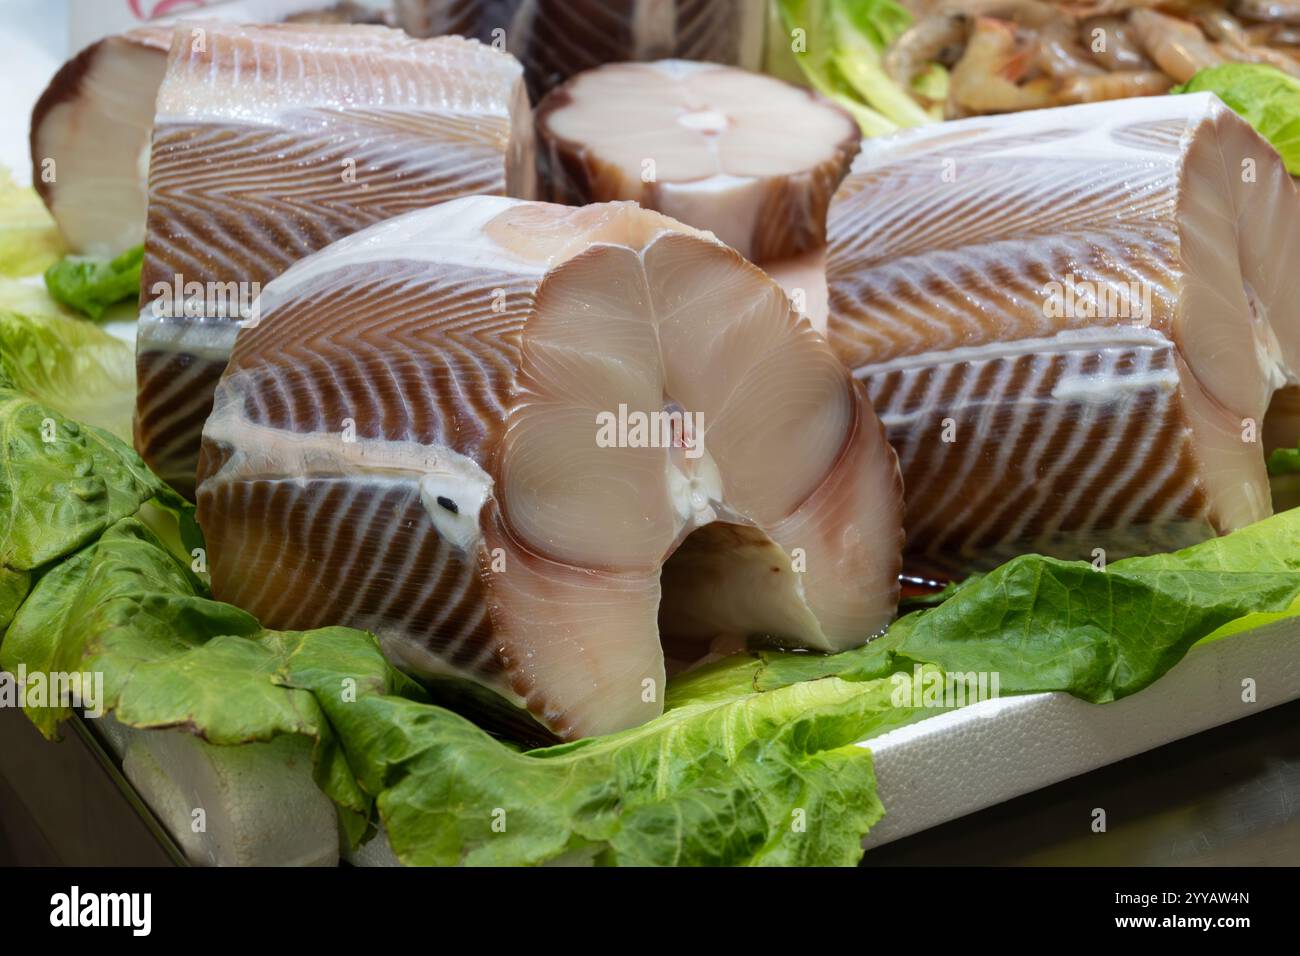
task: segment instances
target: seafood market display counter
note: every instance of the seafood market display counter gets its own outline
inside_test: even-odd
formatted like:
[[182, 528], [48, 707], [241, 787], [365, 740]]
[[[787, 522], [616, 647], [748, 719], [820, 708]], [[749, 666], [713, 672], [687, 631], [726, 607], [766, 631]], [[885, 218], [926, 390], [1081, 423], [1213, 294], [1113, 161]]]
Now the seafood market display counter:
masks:
[[[1240, 335], [1211, 330], [1183, 293], [1200, 281], [1189, 252], [1162, 247], [1145, 258], [1132, 254], [1133, 236], [1210, 234], [1217, 250], [1245, 242], [1242, 223], [1206, 202], [1183, 220], [1189, 181], [1220, 180], [1238, 146], [1264, 142], [1226, 106], [1207, 93], [1150, 99], [1109, 121], [1109, 105], [1077, 106], [953, 133], [942, 125], [901, 140], [867, 142], [858, 155], [859, 117], [773, 79], [763, 79], [764, 103], [780, 100], [803, 117], [805, 128], [786, 131], [773, 116], [749, 115], [751, 93], [733, 67], [757, 56], [755, 38], [747, 30], [729, 56], [731, 67], [685, 66], [679, 60], [651, 68], [620, 63], [571, 79], [554, 69], [529, 74], [527, 85], [514, 61], [461, 39], [415, 40], [392, 31], [366, 52], [395, 71], [415, 69], [418, 81], [405, 88], [417, 117], [383, 133], [394, 149], [419, 154], [433, 140], [419, 173], [402, 182], [413, 214], [394, 222], [386, 191], [356, 189], [334, 229], [318, 229], [310, 249], [276, 248], [256, 278], [271, 289], [256, 300], [277, 321], [244, 327], [236, 343], [233, 324], [141, 321], [136, 445], [149, 466], [197, 502], [211, 552], [216, 595], [282, 631], [304, 631], [341, 622], [333, 600], [354, 609], [356, 602], [320, 565], [280, 558], [320, 529], [290, 527], [324, 500], [284, 506], [284, 522], [250, 521], [251, 506], [225, 485], [264, 479], [270, 457], [238, 446], [289, 434], [284, 475], [324, 462], [342, 473], [371, 451], [366, 479], [386, 488], [384, 469], [418, 474], [418, 494], [406, 488], [408, 554], [392, 556], [393, 535], [376, 542], [357, 532], [403, 592], [382, 593], [385, 650], [415, 668], [419, 650], [434, 660], [433, 671], [460, 670], [522, 702], [561, 739], [610, 734], [662, 715], [664, 700], [631, 694], [617, 680], [645, 682], [644, 673], [662, 678], [672, 656], [622, 617], [622, 604], [596, 623], [582, 601], [591, 578], [606, 570], [653, 568], [640, 603], [652, 622], [659, 607], [659, 572], [684, 526], [719, 521], [717, 511], [743, 515], [726, 541], [736, 552], [769, 548], [758, 562], [765, 585], [748, 594], [804, 649], [848, 651], [893, 618], [906, 488], [929, 489], [936, 499], [906, 502], [909, 557], [937, 575], [961, 578], [983, 542], [992, 565], [1040, 550], [1086, 554], [1091, 534], [1115, 543], [1115, 550], [1147, 551], [1126, 538], [1131, 524], [1166, 535], [1157, 542], [1165, 551], [1268, 515], [1266, 474], [1216, 417], [1224, 407], [1263, 417], [1272, 389], [1253, 388], [1255, 363], [1272, 362], [1276, 378], [1299, 349], [1292, 328], [1257, 348], [1286, 283], [1269, 281], [1272, 259], [1244, 254], [1237, 284], [1248, 289], [1229, 318], [1240, 322]], [[352, 406], [337, 374], [309, 391], [320, 421], [257, 390], [275, 391], [309, 362], [338, 370], [354, 360], [352, 388], [374, 394], [367, 374], [384, 371], [395, 383], [436, 366], [428, 335], [408, 353], [392, 350], [390, 302], [403, 299], [429, 328], [446, 319], [468, 325], [465, 289], [477, 300], [478, 346], [509, 357], [516, 340], [562, 352], [588, 327], [590, 300], [613, 287], [645, 289], [639, 333], [650, 331], [661, 354], [658, 367], [636, 369], [627, 342], [612, 334], [603, 347], [628, 374], [646, 379], [622, 386], [678, 398], [675, 388], [692, 388], [697, 405], [716, 398], [717, 421], [751, 417], [749, 430], [716, 428], [712, 456], [672, 474], [689, 486], [677, 498], [635, 482], [639, 461], [610, 484], [631, 488], [640, 513], [575, 498], [533, 515], [527, 528], [492, 540], [519, 547], [509, 557], [531, 571], [529, 561], [559, 541], [573, 560], [536, 561], [544, 585], [520, 598], [517, 580], [488, 575], [476, 549], [495, 531], [480, 528], [478, 509], [491, 497], [540, 486], [592, 449], [576, 445], [531, 456], [516, 452], [513, 483], [493, 480], [477, 463], [495, 454], [504, 461], [524, 427], [484, 428], [502, 447], [449, 452], [447, 471], [420, 471], [438, 437], [362, 436], [359, 451], [336, 446], [325, 418]], [[393, 866], [396, 859], [384, 836], [341, 854], [339, 816], [312, 778], [312, 752], [305, 736], [279, 735], [271, 742], [217, 748], [184, 731], [130, 729], [111, 719], [72, 719], [56, 758], [13, 710], [0, 714], [0, 809], [31, 818], [35, 835], [20, 841], [6, 824], [0, 854], [42, 861]], [[877, 848], [1219, 726], [1300, 700], [1300, 617], [1275, 614], [1253, 629], [1196, 644], [1171, 670], [1143, 690], [1099, 707], [1061, 691], [983, 699], [867, 738], [884, 815], [863, 846]], [[218, 128], [259, 127], [243, 103], [207, 90], [209, 57], [230, 56], [238, 78], [240, 57], [282, 55], [260, 28], [225, 27], [211, 38], [217, 49], [197, 48], [186, 54], [143, 35], [131, 50], [103, 47], [83, 65], [90, 76], [118, 55], [160, 81], [159, 119], [152, 129], [151, 189], [184, 193], [200, 162], [207, 173], [230, 158], [202, 158], [185, 146]], [[19, 81], [0, 106], [0, 165], [28, 174], [27, 134], [33, 103], [70, 52], [66, 5], [15, 1], [0, 9], [0, 58]], [[1107, 262], [1157, 288], [1156, 322], [1105, 338], [1098, 327], [1056, 327], [1027, 289], [1062, 260], [1084, 262], [1100, 245], [1115, 254]], [[172, 274], [167, 254], [179, 260], [209, 253], [216, 244], [202, 229], [213, 224], [236, 257], [247, 218], [274, 235], [279, 212], [231, 203], [226, 192], [213, 193], [163, 213], [175, 216], [171, 231], [150, 223], [145, 278]], [[996, 169], [1012, 169], [1018, 208], [1037, 208], [1069, 160], [1072, 196], [1052, 207], [1063, 221], [1073, 217], [1110, 224], [1104, 229], [1073, 236], [1063, 229], [1039, 243], [1023, 243], [1016, 223], [989, 225], [984, 192]], [[673, 162], [659, 180], [637, 180], [640, 157], [622, 149], [610, 89], [653, 115], [660, 100], [703, 103], [680, 122]], [[980, 231], [1023, 287], [964, 291], [938, 304], [879, 294], [881, 288], [960, 288], [962, 274], [996, 272], [988, 263], [963, 260], [926, 231]], [[1045, 475], [1084, 474], [1105, 484], [1102, 458], [1125, 462], [1132, 507], [1103, 512], [1086, 503], [1090, 486], [1080, 478], [1069, 494], [1037, 497]], [[552, 165], [552, 197], [577, 204], [628, 198], [691, 221], [688, 226], [648, 208], [605, 206], [577, 211], [535, 204], [532, 117], [524, 94], [547, 95], [539, 114], [543, 163]], [[349, 314], [338, 276], [367, 274], [374, 264], [419, 246], [412, 272], [381, 276], [363, 289], [386, 304], [362, 319]], [[748, 625], [744, 594], [716, 613], [701, 596], [713, 579], [706, 573], [681, 588], [683, 628], [713, 635], [728, 612]], [[786, 446], [779, 470], [754, 450], [754, 420], [785, 423], [779, 416], [805, 396], [822, 412], [806, 429], [773, 425], [767, 431], [795, 436]], [[392, 92], [380, 82], [356, 111], [329, 112], [343, 141], [368, 137], [347, 123], [393, 123], [382, 115]], [[794, 585], [765, 573], [785, 553], [812, 537], [829, 558]], [[491, 326], [496, 286], [510, 287], [540, 317], [526, 326]], [[1000, 406], [1010, 432], [985, 429], [964, 405], [979, 366], [981, 380], [994, 382], [981, 406]], [[952, 151], [971, 173], [954, 181], [946, 199], [963, 210], [949, 216], [935, 200], [934, 184], [924, 176], [944, 168]], [[461, 576], [457, 592], [490, 595], [455, 621], [459, 609], [431, 586], [452, 564]], [[748, 334], [786, 363], [760, 364], [756, 358], [742, 373], [764, 381], [763, 389], [728, 365]], [[574, 370], [562, 363], [529, 371], [535, 394], [565, 395]], [[933, 420], [952, 421], [976, 437], [950, 456], [923, 432]], [[288, 105], [310, 111], [324, 95], [307, 72], [276, 91]], [[972, 299], [1006, 296], [996, 312], [1008, 327], [959, 327]], [[470, 106], [446, 102], [443, 73], [475, 74], [484, 83]], [[753, 148], [788, 133], [804, 150], [783, 166]], [[880, 254], [873, 241], [909, 236], [921, 245], [905, 264]], [[1191, 464], [1166, 483], [1167, 460], [1184, 460], [1157, 443], [1176, 433]], [[1104, 428], [1092, 416], [1113, 390], [1135, 397], [1105, 410], [1125, 423]], [[1215, 194], [1224, 203], [1257, 201], [1254, 179]], [[1014, 446], [1041, 456], [1013, 475], [1004, 460]], [[1000, 528], [1001, 538], [990, 539], [991, 516], [1023, 508], [1025, 518]], [[800, 208], [805, 230], [787, 229], [771, 208]], [[448, 154], [475, 173], [463, 181], [440, 175]], [[347, 324], [366, 343], [339, 352], [334, 334]], [[724, 478], [750, 495], [743, 506], [723, 498]], [[1290, 193], [1290, 180], [1273, 158], [1271, 186]], [[744, 225], [726, 237], [734, 249], [698, 229]], [[925, 308], [948, 309], [950, 323], [937, 332]], [[186, 110], [194, 93], [211, 97], [198, 120]], [[1131, 192], [1130, 219], [1111, 214], [1117, 197]], [[712, 298], [719, 287], [744, 308], [720, 309]], [[736, 379], [724, 399], [699, 383]], [[172, 389], [177, 367], [205, 380]], [[630, 529], [654, 523], [643, 554]], [[569, 618], [548, 616], [568, 586]], [[411, 620], [431, 600], [437, 625]], [[348, 155], [330, 153], [328, 187]], [[288, 56], [299, 53], [297, 26], [284, 36]], [[911, 400], [923, 391], [934, 401], [923, 417]], [[848, 178], [840, 208], [827, 208], [839, 182]], [[1098, 832], [1098, 818], [1078, 819], [1079, 832]], [[545, 63], [546, 49], [529, 48], [526, 63]], [[253, 420], [268, 409], [284, 410], [285, 420]], [[55, 121], [41, 135], [75, 137]], [[158, 233], [195, 248], [167, 250]], [[120, 322], [113, 333], [134, 339], [136, 326]], [[1059, 376], [1031, 395], [1025, 382]], [[1153, 213], [1143, 205], [1154, 195], [1169, 199]], [[1012, 477], [989, 481], [990, 461]], [[439, 394], [439, 382], [418, 380], [426, 395]], [[66, 234], [77, 210], [58, 211]], [[748, 632], [776, 633], [765, 618]], [[719, 178], [710, 189], [697, 188], [701, 176]], [[636, 656], [636, 667], [603, 666]], [[179, 390], [193, 407], [177, 411]], [[699, 135], [719, 135], [727, 151]], [[149, 109], [141, 122], [147, 131], [155, 118]], [[788, 304], [808, 293], [807, 308]], [[1034, 404], [1039, 416], [1014, 410]]]

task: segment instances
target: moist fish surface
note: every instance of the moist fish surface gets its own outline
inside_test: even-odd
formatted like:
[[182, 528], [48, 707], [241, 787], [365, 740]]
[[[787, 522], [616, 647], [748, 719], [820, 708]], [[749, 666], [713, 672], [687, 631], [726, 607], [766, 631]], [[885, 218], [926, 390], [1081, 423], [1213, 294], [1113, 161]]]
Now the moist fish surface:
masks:
[[342, 623], [371, 629], [394, 660], [420, 676], [463, 678], [496, 691], [563, 738], [633, 727], [662, 711], [666, 644], [684, 661], [750, 640], [833, 651], [862, 643], [890, 622], [897, 598], [902, 508], [898, 463], [862, 390], [770, 278], [712, 237], [628, 202], [572, 207], [475, 196], [389, 220], [303, 260], [266, 288], [259, 323], [241, 329], [204, 432], [197, 500], [216, 596], [251, 611], [268, 626], [295, 629]]
[[610, 64], [580, 74], [544, 97], [535, 114], [544, 197], [573, 204], [630, 199], [714, 234], [777, 279], [819, 330], [825, 332], [824, 261], [827, 207], [858, 149], [859, 129], [848, 113], [813, 94], [771, 77], [720, 65], [679, 60]]
[[[33, 110], [31, 129], [32, 179], [73, 252], [109, 258], [141, 243], [144, 238], [148, 162], [155, 101], [166, 67], [176, 15], [94, 42], [71, 59], [55, 74]], [[298, 21], [351, 20], [373, 16], [375, 12], [349, 3], [329, 5], [319, 0], [234, 0], [201, 12], [205, 19], [247, 23]]]
[[605, 63], [655, 60], [673, 57], [734, 65], [756, 70], [762, 66], [766, 5], [760, 0], [396, 0], [397, 21], [411, 34], [424, 37], [453, 32], [503, 46], [523, 62], [529, 86], [535, 97], [539, 97], [569, 77]]
[[960, 575], [1030, 552], [1095, 561], [1178, 548], [1249, 523], [1271, 513], [1265, 455], [1283, 435], [1297, 435], [1295, 393], [1300, 365], [1300, 199], [1277, 154], [1252, 128], [1209, 93], [1132, 100], [959, 121], [868, 143], [832, 203], [829, 218], [829, 341], [866, 387], [899, 456], [907, 489], [907, 565], [922, 572]]
[[185, 494], [192, 494], [201, 426], [240, 321], [247, 321], [260, 288], [301, 257], [376, 222], [456, 197], [477, 194], [533, 195], [535, 186], [531, 122], [519, 64], [510, 56], [457, 36], [421, 41], [384, 27], [295, 25], [252, 27], [188, 24], [176, 32], [158, 99], [150, 166], [147, 228], [137, 360], [139, 383], [135, 447], [155, 471]]

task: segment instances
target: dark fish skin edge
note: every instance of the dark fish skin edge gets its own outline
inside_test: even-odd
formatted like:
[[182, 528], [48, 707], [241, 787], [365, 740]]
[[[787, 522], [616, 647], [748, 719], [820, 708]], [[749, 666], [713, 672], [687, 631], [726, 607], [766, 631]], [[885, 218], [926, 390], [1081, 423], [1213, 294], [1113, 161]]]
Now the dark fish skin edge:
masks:
[[29, 140], [32, 168], [32, 184], [48, 208], [52, 202], [51, 184], [43, 180], [41, 167], [44, 157], [39, 156], [37, 144], [38, 132], [50, 111], [59, 104], [73, 100], [79, 95], [82, 82], [103, 40], [88, 45], [58, 70], [38, 100], [32, 112]]

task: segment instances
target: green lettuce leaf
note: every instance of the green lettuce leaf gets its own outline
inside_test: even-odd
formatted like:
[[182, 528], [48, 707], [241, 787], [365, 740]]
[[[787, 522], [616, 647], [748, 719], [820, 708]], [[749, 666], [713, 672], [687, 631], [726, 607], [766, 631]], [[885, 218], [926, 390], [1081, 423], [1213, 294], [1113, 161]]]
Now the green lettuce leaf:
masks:
[[132, 449], [107, 431], [71, 420], [12, 388], [0, 388], [0, 564], [13, 571], [30, 571], [68, 555], [90, 543], [120, 519], [137, 513], [145, 502], [158, 498], [178, 508], [182, 507], [175, 493], [151, 473]]
[[101, 319], [110, 307], [121, 302], [138, 301], [144, 251], [143, 246], [137, 246], [110, 260], [69, 256], [50, 266], [45, 273], [45, 282], [50, 295], [57, 301], [93, 319]]
[[135, 391], [134, 353], [130, 346], [97, 326], [64, 313], [43, 292], [11, 282], [0, 282], [0, 373], [6, 383], [68, 417], [109, 431], [125, 441], [131, 441]]
[[1300, 448], [1277, 448], [1271, 452], [1266, 463], [1269, 476], [1280, 476], [1300, 473]]
[[881, 640], [836, 656], [770, 655], [755, 679], [756, 687], [772, 687], [832, 674], [848, 680], [870, 680], [923, 663], [935, 665], [946, 673], [998, 672], [1002, 694], [1060, 690], [1099, 704], [1140, 692], [1164, 674], [1199, 640], [1244, 631], [1295, 611], [1300, 592], [1300, 509], [1283, 512], [1221, 538], [1212, 539], [1179, 552], [1120, 560], [1098, 571], [1089, 562], [1067, 562], [1039, 556], [1022, 556], [955, 592], [940, 606], [901, 618]]
[[[679, 692], [664, 717], [626, 733], [525, 753], [490, 736], [464, 718], [425, 702], [414, 686], [386, 663], [373, 637], [342, 627], [303, 633], [268, 632], [242, 611], [207, 598], [202, 583], [135, 518], [123, 518], [94, 543], [46, 573], [18, 611], [0, 648], [0, 664], [9, 670], [102, 672], [105, 706], [124, 724], [141, 728], [183, 727], [211, 742], [231, 745], [298, 733], [315, 741], [316, 782], [340, 805], [354, 840], [362, 834], [373, 796], [395, 851], [409, 864], [535, 864], [582, 854], [609, 864], [848, 864], [859, 859], [861, 838], [881, 814], [869, 752], [852, 744], [866, 733], [914, 719], [917, 713], [893, 706], [888, 681], [854, 684], [832, 679], [777, 690], [712, 696]], [[41, 731], [52, 736], [68, 710], [56, 705], [27, 711]]]
[[[300, 734], [314, 741], [317, 784], [338, 804], [353, 838], [361, 837], [370, 814], [370, 799], [361, 791], [313, 694], [287, 685], [286, 672], [308, 635], [315, 644], [332, 644], [336, 673], [348, 677], [365, 692], [390, 692], [409, 683], [387, 665], [374, 639], [360, 631], [328, 629], [307, 635], [266, 631], [247, 613], [208, 598], [204, 584], [139, 520], [129, 516], [112, 525], [95, 543], [52, 568], [40, 580], [14, 616], [0, 648], [0, 666], [12, 672], [22, 665], [29, 673], [84, 672], [103, 674], [103, 707], [124, 724], [143, 729], [180, 727], [220, 746], [265, 741], [282, 734]], [[71, 714], [62, 701], [25, 709], [41, 733], [54, 738], [59, 722]], [[347, 687], [341, 679], [331, 692], [343, 695]]]
[[1173, 93], [1212, 92], [1249, 123], [1275, 147], [1291, 175], [1300, 175], [1300, 80], [1273, 66], [1261, 64], [1230, 63], [1199, 70], [1187, 84], [1174, 88]]
[[768, 72], [789, 78], [793, 71], [788, 63], [792, 58], [810, 85], [853, 115], [866, 136], [887, 134], [903, 127], [930, 123], [931, 117], [909, 94], [889, 77], [882, 64], [885, 49], [912, 24], [911, 14], [893, 0], [777, 0], [779, 23], [770, 33]]
[[36, 192], [29, 188], [18, 186], [7, 169], [0, 167], [0, 276], [17, 277], [38, 274], [63, 254], [64, 246], [55, 224]]

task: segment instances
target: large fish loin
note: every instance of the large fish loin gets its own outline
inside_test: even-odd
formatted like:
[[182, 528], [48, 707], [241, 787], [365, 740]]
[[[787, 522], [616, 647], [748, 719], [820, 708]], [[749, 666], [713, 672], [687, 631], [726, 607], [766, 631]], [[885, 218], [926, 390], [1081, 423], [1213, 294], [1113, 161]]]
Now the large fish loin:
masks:
[[[33, 109], [30, 142], [34, 184], [58, 225], [69, 248], [80, 253], [109, 258], [144, 242], [148, 162], [156, 96], [165, 72], [175, 21], [197, 12], [192, 9], [124, 33], [105, 37], [82, 50], [57, 72]], [[377, 13], [350, 3], [328, 5], [320, 0], [233, 0], [201, 11], [203, 19], [247, 23], [274, 22], [355, 22]]]
[[864, 383], [898, 451], [907, 487], [908, 566], [954, 574], [988, 568], [1027, 551], [1095, 561], [1178, 548], [1260, 519], [1271, 512], [1264, 453], [1297, 433], [1295, 390], [1300, 362], [1300, 199], [1277, 154], [1253, 129], [1209, 93], [1122, 101], [960, 121], [869, 142], [833, 202], [829, 218], [829, 338], [834, 349]]
[[396, 0], [397, 21], [414, 36], [431, 36], [449, 33], [471, 36], [508, 50], [522, 61], [533, 96], [540, 97], [571, 76], [606, 63], [677, 58], [715, 62], [758, 70], [762, 65], [767, 9], [763, 0]]
[[417, 41], [396, 30], [366, 26], [190, 26], [177, 30], [159, 94], [150, 168], [148, 218], [138, 347], [137, 449], [156, 472], [184, 493], [192, 495], [200, 432], [237, 329], [262, 286], [303, 256], [378, 221], [456, 197], [478, 194], [532, 195], [536, 187], [531, 119], [519, 64], [512, 57], [458, 36]]
[[755, 639], [831, 652], [856, 645], [887, 626], [896, 606], [901, 547], [901, 485], [896, 459], [862, 390], [770, 278], [712, 237], [630, 203], [570, 207], [475, 196], [388, 221], [306, 258], [266, 288], [260, 323], [241, 330], [204, 431], [198, 500], [216, 596], [245, 608], [271, 627], [296, 629], [343, 623], [373, 630], [394, 659], [421, 676], [456, 676], [494, 689], [566, 739], [637, 725], [662, 711], [666, 643], [697, 657]]

